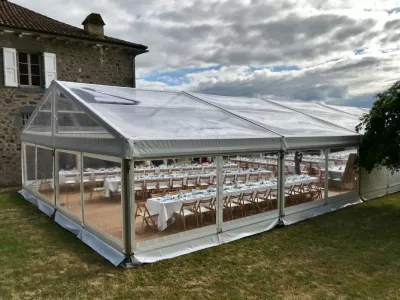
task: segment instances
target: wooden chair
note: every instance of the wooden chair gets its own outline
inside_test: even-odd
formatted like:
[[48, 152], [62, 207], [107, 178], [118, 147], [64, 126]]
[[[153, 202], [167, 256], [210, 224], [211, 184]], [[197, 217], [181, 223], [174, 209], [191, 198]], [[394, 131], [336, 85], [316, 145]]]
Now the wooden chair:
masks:
[[250, 174], [249, 177], [249, 181], [254, 182], [256, 182], [260, 180], [260, 174]]
[[[292, 191], [292, 199], [296, 200], [296, 203], [302, 202], [304, 197], [303, 192], [303, 184], [301, 183], [302, 184], [297, 184], [293, 185]], [[297, 200], [299, 199], [300, 201]]]
[[268, 198], [270, 191], [271, 190], [260, 190], [262, 191], [257, 191], [253, 198], [254, 203], [258, 210], [261, 211], [262, 211], [262, 205], [269, 202], [269, 198]]
[[153, 193], [157, 191], [158, 191], [158, 180], [146, 180], [144, 186], [145, 191], [149, 193]]
[[198, 185], [202, 187], [208, 187], [211, 183], [211, 179], [213, 179], [209, 176], [205, 175], [201, 176], [200, 175]]
[[182, 220], [184, 229], [186, 232], [186, 218], [193, 217], [195, 217], [197, 223], [197, 227], [199, 227], [199, 224], [196, 212], [197, 202], [198, 201], [193, 201], [195, 202], [183, 202], [180, 210], [174, 212], [175, 217]]
[[142, 195], [144, 199], [144, 194], [145, 188], [144, 181], [143, 179], [141, 180], [135, 180], [134, 183], [134, 189], [135, 193], [139, 194], [143, 194]]
[[104, 173], [94, 173], [94, 178], [93, 180], [96, 187], [100, 187], [104, 186], [105, 175], [107, 174]]
[[159, 170], [159, 174], [161, 174], [166, 175], [170, 173], [170, 169], [166, 168], [160, 168]]
[[[170, 179], [166, 178], [168, 179], [159, 179], [158, 182], [158, 191], [162, 191], [165, 192], [171, 188], [170, 183]], [[182, 178], [181, 180], [183, 180]]]
[[182, 173], [182, 169], [180, 168], [173, 167], [175, 168], [171, 168], [170, 171], [171, 174], [178, 174]]
[[210, 198], [199, 200], [197, 202], [196, 211], [198, 215], [200, 218], [200, 223], [202, 227], [203, 225], [203, 215], [208, 214], [210, 214], [212, 217], [213, 222], [215, 222], [214, 211], [215, 211], [213, 207], [213, 201], [214, 197], [208, 197]]
[[141, 231], [140, 233], [138, 232], [137, 231], [138, 234], [142, 234], [144, 231], [144, 225], [146, 222], [147, 227], [154, 227], [157, 231], [157, 226], [155, 221], [154, 218], [159, 216], [157, 215], [159, 214], [154, 214], [150, 213], [145, 203], [136, 203], [136, 209], [135, 218], [140, 217], [142, 218]]
[[240, 183], [245, 183], [247, 178], [247, 174], [237, 174], [236, 179], [237, 182]]
[[318, 182], [314, 182], [311, 184], [311, 188], [314, 195], [315, 200], [319, 199], [323, 199], [324, 197], [325, 191], [325, 187], [324, 189], [325, 182], [319, 181]]
[[183, 189], [184, 185], [184, 178], [182, 177], [180, 178], [172, 178], [172, 183], [171, 188], [176, 190], [180, 190]]
[[198, 180], [198, 176], [197, 175], [195, 176], [188, 176], [186, 180], [185, 188], [188, 189], [193, 188], [193, 189], [197, 187]]
[[316, 193], [314, 188], [313, 190], [313, 183], [311, 182], [308, 184], [303, 184], [303, 193], [304, 199], [308, 200], [307, 199], [307, 198], [311, 201], [315, 200]]
[[277, 202], [278, 200], [278, 198], [277, 194], [278, 196], [277, 188], [271, 188], [269, 192], [269, 197], [268, 195], [269, 203], [270, 201], [272, 207], [274, 207], [274, 202], [276, 203], [276, 207], [278, 206]]
[[236, 208], [240, 208], [240, 205], [235, 202], [231, 201], [232, 200], [230, 199], [235, 200], [240, 198], [240, 195], [237, 195], [233, 196], [224, 196], [223, 199], [223, 205], [224, 209], [226, 209], [228, 213], [228, 219], [229, 221], [229, 216], [231, 216], [231, 220], [233, 220], [233, 210]]
[[253, 198], [253, 192], [248, 192], [246, 193], [242, 193], [240, 199], [240, 204], [242, 207], [243, 216], [246, 216], [246, 207], [250, 205], [253, 205], [257, 210], [258, 208]]
[[239, 165], [231, 165], [230, 168], [231, 171], [238, 171], [239, 169]]
[[289, 187], [286, 187], [285, 185], [285, 198], [291, 202], [292, 202], [292, 192], [294, 185], [293, 185]]
[[164, 196], [166, 194], [162, 193], [151, 193], [151, 198], [160, 198]]
[[223, 183], [227, 185], [229, 185], [233, 183], [235, 179], [235, 175], [233, 174], [224, 174]]
[[123, 183], [119, 182], [117, 184], [116, 190], [112, 192], [112, 199], [114, 199], [118, 201], [121, 201], [122, 188], [122, 184]]
[[194, 168], [193, 166], [192, 173], [195, 174], [201, 174], [203, 170], [203, 167], [201, 166], [195, 166]]

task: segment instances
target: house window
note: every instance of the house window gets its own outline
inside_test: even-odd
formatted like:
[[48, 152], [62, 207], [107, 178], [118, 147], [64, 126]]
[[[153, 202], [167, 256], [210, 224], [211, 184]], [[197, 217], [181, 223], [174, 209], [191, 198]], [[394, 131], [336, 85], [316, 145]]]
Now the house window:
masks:
[[24, 127], [27, 123], [31, 115], [31, 113], [21, 113], [22, 123], [22, 124]]
[[41, 68], [40, 55], [38, 54], [18, 52], [18, 66], [19, 84], [29, 86], [41, 86]]

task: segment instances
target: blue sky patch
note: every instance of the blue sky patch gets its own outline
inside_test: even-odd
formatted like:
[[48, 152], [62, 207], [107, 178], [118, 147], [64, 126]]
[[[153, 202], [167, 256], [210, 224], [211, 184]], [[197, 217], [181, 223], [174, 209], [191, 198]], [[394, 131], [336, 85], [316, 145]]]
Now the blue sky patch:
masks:
[[189, 83], [189, 79], [185, 76], [188, 74], [199, 73], [212, 70], [220, 70], [222, 66], [218, 65], [202, 68], [184, 68], [170, 71], [160, 72], [154, 72], [145, 75], [139, 78], [151, 82], [162, 82], [170, 86], [180, 86], [178, 85]]

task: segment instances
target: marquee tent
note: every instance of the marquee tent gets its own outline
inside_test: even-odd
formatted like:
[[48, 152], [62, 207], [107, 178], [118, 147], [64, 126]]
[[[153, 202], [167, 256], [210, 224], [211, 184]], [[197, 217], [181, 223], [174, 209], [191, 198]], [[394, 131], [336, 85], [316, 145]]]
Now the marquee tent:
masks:
[[[374, 190], [369, 173], [360, 180], [354, 163], [361, 137], [354, 129], [365, 109], [295, 101], [277, 101], [259, 98], [230, 97], [184, 92], [151, 91], [132, 88], [54, 81], [21, 133], [23, 195], [58, 223], [116, 265], [130, 265], [153, 262], [224, 243], [274, 228], [278, 223], [287, 225], [349, 205], [360, 202], [360, 181], [367, 183], [369, 196]], [[397, 191], [397, 177], [385, 172], [384, 184], [391, 184], [390, 192]], [[303, 156], [300, 162], [296, 152], [301, 152]]]

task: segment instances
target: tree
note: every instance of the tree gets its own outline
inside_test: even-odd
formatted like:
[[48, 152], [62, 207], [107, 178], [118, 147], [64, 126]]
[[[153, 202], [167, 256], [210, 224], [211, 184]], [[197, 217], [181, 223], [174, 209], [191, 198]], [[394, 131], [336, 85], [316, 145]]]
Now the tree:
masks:
[[369, 113], [365, 115], [361, 118], [361, 122], [356, 128], [357, 132], [363, 133], [362, 141], [360, 149], [359, 165], [370, 172], [375, 168], [385, 167], [389, 170], [393, 172], [400, 169], [400, 81], [398, 81], [386, 91], [382, 93], [378, 93], [375, 97], [377, 99]]

